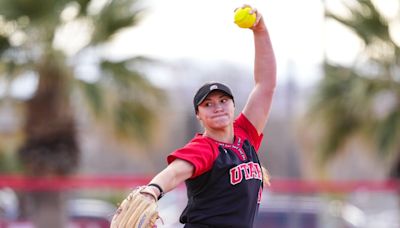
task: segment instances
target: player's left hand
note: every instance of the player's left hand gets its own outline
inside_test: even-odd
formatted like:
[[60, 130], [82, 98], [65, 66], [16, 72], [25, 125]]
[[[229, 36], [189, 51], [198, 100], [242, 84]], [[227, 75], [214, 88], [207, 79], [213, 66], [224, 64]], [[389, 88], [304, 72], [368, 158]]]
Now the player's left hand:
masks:
[[148, 186], [141, 186], [132, 191], [123, 201], [117, 210], [112, 220], [110, 228], [133, 228], [131, 227], [140, 228], [151, 228], [156, 227], [156, 221], [160, 218], [157, 209], [157, 197], [150, 192], [152, 191], [147, 191], [146, 188]]

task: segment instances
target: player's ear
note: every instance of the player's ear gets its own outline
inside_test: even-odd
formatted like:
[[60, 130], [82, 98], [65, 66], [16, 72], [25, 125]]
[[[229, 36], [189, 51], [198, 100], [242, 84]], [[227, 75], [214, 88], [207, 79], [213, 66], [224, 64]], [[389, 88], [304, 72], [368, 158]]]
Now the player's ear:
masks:
[[196, 114], [196, 117], [202, 127], [204, 127], [203, 121], [202, 120], [198, 114]]

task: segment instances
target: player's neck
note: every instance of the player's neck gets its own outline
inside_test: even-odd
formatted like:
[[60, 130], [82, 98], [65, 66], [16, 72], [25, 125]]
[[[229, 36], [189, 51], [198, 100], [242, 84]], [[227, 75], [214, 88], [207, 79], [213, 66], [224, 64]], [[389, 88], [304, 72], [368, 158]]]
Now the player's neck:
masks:
[[208, 137], [220, 142], [225, 143], [230, 143], [230, 144], [234, 142], [234, 134], [233, 127], [226, 127], [228, 128], [220, 129], [206, 129], [203, 134], [203, 136]]

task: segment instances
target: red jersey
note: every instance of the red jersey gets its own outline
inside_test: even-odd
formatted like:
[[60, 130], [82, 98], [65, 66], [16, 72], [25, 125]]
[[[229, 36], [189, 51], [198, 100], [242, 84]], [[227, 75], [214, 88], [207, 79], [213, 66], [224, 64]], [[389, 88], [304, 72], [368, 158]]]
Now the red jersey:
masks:
[[185, 181], [187, 188], [188, 200], [188, 204], [181, 216], [180, 221], [188, 227], [252, 227], [255, 215], [257, 214], [262, 190], [262, 175], [261, 166], [257, 154], [263, 135], [259, 135], [256, 129], [244, 115], [240, 114], [234, 121], [234, 143], [222, 143], [205, 136], [198, 134], [186, 145], [170, 154], [167, 158], [169, 164], [177, 158], [190, 162], [194, 167], [194, 172], [191, 178]]

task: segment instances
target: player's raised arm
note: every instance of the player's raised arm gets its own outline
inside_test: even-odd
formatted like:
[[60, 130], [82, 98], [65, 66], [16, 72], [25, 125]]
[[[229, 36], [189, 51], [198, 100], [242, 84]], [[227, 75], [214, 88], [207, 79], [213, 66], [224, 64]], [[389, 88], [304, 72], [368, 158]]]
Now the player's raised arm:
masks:
[[244, 108], [243, 113], [257, 129], [258, 133], [262, 132], [266, 124], [269, 114], [273, 96], [276, 85], [276, 65], [274, 53], [269, 34], [261, 14], [257, 12], [257, 20], [251, 29], [253, 30], [255, 50], [254, 75], [255, 85], [249, 96], [246, 104]]

